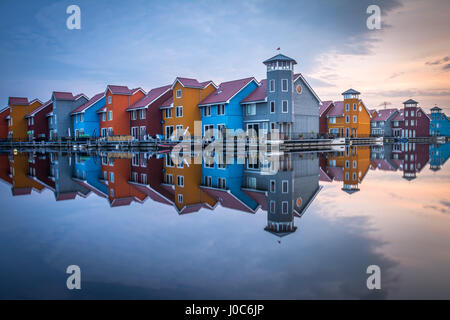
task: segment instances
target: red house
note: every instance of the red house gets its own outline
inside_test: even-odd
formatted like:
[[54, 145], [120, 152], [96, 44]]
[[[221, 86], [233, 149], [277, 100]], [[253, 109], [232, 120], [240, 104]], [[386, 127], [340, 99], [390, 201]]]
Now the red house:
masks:
[[419, 107], [417, 102], [411, 99], [409, 99], [403, 103], [404, 105], [404, 120], [403, 137], [413, 138], [416, 137], [429, 137], [430, 117]]
[[0, 140], [6, 140], [8, 137], [8, 122], [10, 111], [9, 107], [6, 107], [0, 111]]
[[322, 136], [328, 133], [328, 122], [327, 114], [330, 109], [334, 106], [333, 101], [323, 101], [320, 107], [319, 112], [319, 132]]
[[133, 137], [137, 139], [143, 139], [147, 135], [154, 136], [157, 134], [162, 134], [162, 117], [160, 108], [163, 102], [172, 97], [172, 92], [171, 85], [161, 87], [152, 89], [142, 98], [125, 110], [129, 113], [130, 125], [130, 132]]
[[49, 140], [49, 124], [47, 116], [48, 113], [52, 112], [53, 106], [52, 100], [49, 100], [41, 106], [25, 116], [25, 118], [27, 121], [27, 126], [30, 140]]

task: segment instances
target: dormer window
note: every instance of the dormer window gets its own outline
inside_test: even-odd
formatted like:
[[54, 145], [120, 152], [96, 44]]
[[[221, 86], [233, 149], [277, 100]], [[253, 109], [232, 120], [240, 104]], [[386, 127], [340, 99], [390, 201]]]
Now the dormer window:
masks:
[[112, 102], [112, 97], [110, 96], [108, 96], [108, 104], [111, 104]]
[[181, 98], [181, 89], [177, 89], [179, 90], [176, 90], [176, 98]]

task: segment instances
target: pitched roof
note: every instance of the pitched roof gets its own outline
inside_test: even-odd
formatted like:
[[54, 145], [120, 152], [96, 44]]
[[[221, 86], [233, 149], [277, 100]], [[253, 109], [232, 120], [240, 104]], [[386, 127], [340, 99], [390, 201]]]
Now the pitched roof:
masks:
[[351, 89], [348, 90], [342, 93], [342, 95], [347, 94], [359, 94], [361, 93], [357, 91], [351, 88]]
[[4, 108], [0, 110], [0, 114], [6, 111], [8, 111], [8, 115], [9, 114], [9, 110], [10, 110], [9, 106], [5, 107]]
[[322, 104], [320, 105], [319, 114], [320, 116], [329, 108], [332, 103], [333, 105], [333, 101], [322, 101]]
[[75, 98], [71, 92], [58, 92], [54, 91], [53, 94], [54, 98], [60, 100], [75, 100]]
[[397, 109], [383, 109], [376, 111], [376, 112], [371, 121], [377, 122], [378, 121], [386, 121], [398, 111]]
[[340, 117], [344, 116], [344, 102], [342, 101], [335, 101], [333, 104], [333, 105], [329, 111], [326, 116], [329, 117]]
[[412, 99], [410, 99], [404, 102], [402, 103], [405, 104], [418, 104], [418, 102]]
[[254, 90], [244, 99], [240, 102], [243, 103], [251, 103], [259, 101], [264, 101], [267, 95], [267, 81], [268, 80], [264, 79], [260, 81], [260, 85]]
[[277, 61], [290, 61], [294, 63], [295, 64], [297, 64], [297, 62], [293, 59], [282, 54], [278, 54], [274, 56], [264, 61], [263, 60], [263, 64], [265, 64]]
[[9, 97], [8, 101], [8, 105], [29, 105], [28, 98], [22, 97]]
[[320, 103], [322, 102], [318, 95], [316, 93], [310, 85], [306, 80], [301, 73], [298, 73], [293, 75], [293, 82], [296, 82], [300, 77], [302, 80], [306, 85], [315, 97], [319, 102]]
[[403, 110], [398, 111], [400, 112], [390, 121], [404, 121], [404, 114]]
[[93, 96], [92, 98], [82, 105], [78, 107], [71, 112], [72, 115], [78, 113], [82, 113], [86, 111], [86, 110], [97, 102], [104, 97], [104, 91]]
[[140, 87], [138, 88], [130, 89], [126, 86], [112, 85], [108, 85], [105, 92], [105, 95], [108, 90], [113, 94], [126, 95], [132, 95], [139, 91], [143, 92], [145, 95], [145, 91], [141, 88]]
[[171, 97], [165, 101], [161, 104], [161, 108], [166, 107], [170, 107], [173, 103], [173, 97]]
[[102, 113], [106, 112], [106, 106], [105, 106], [101, 108], [95, 113]]
[[43, 105], [36, 109], [31, 112], [25, 116], [25, 118], [34, 117], [36, 114], [45, 109], [51, 105], [52, 105], [52, 100], [48, 100], [48, 101], [43, 104]]
[[177, 77], [171, 87], [173, 89], [176, 83], [179, 82], [183, 87], [196, 88], [202, 89], [206, 87], [210, 84], [217, 88], [217, 87], [212, 80], [211, 82], [211, 80], [200, 83], [198, 80], [191, 78]]
[[220, 202], [222, 206], [228, 208], [236, 210], [243, 211], [251, 213], [255, 213], [259, 206], [254, 209], [251, 208], [246, 204], [234, 195], [230, 190], [225, 190], [211, 187], [199, 186], [204, 192]]
[[133, 104], [133, 105], [126, 109], [127, 111], [139, 109], [144, 108], [146, 108], [156, 100], [159, 98], [171, 89], [171, 85], [167, 85], [162, 87], [152, 89], [142, 98]]
[[217, 89], [210, 94], [197, 105], [201, 106], [214, 104], [221, 103], [226, 103], [239, 92], [248, 85], [251, 81], [257, 82], [254, 77], [249, 77], [247, 78], [224, 82], [221, 83]]
[[441, 111], [442, 109], [436, 106], [432, 108], [431, 111]]
[[244, 189], [242, 189], [244, 193], [245, 193], [257, 203], [259, 204], [262, 210], [267, 211], [268, 209], [268, 201], [267, 192], [258, 190]]

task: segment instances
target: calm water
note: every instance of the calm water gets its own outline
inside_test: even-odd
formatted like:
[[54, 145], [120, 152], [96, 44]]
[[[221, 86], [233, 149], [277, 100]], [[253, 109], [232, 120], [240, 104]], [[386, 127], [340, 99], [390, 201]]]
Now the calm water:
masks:
[[[0, 298], [128, 298], [207, 299], [224, 298], [253, 299], [289, 299], [336, 298], [341, 299], [450, 298], [450, 164], [450, 144], [437, 146], [404, 144], [381, 147], [358, 147], [330, 153], [296, 153], [283, 156], [280, 169], [276, 174], [266, 174], [264, 169], [267, 164], [233, 163], [222, 168], [191, 164], [180, 167], [165, 158], [160, 159], [143, 154], [70, 155], [42, 153], [1, 154], [0, 215]], [[369, 291], [366, 286], [366, 267], [377, 264], [381, 269], [381, 290]], [[68, 291], [66, 267], [77, 264], [81, 269], [81, 290]]]

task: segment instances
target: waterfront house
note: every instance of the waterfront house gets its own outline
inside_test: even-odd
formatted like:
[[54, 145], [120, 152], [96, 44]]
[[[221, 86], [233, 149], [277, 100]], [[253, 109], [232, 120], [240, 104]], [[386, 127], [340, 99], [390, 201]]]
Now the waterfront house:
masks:
[[366, 107], [361, 99], [359, 99], [360, 92], [353, 89], [350, 89], [342, 93], [344, 100], [344, 134], [346, 138], [352, 137], [357, 138], [366, 137], [370, 136], [370, 129], [371, 116], [370, 112]]
[[27, 124], [27, 128], [28, 138], [30, 141], [37, 140], [49, 140], [49, 123], [47, 117], [48, 113], [52, 112], [53, 108], [53, 104], [51, 100], [49, 100], [33, 111], [27, 114], [25, 117]]
[[8, 128], [8, 138], [18, 141], [28, 141], [28, 135], [27, 130], [28, 130], [26, 115], [38, 108], [42, 105], [41, 101], [37, 99], [33, 99], [30, 103], [27, 98], [19, 97], [9, 97], [8, 101], [8, 105], [10, 110]]
[[396, 117], [398, 113], [398, 109], [384, 109], [376, 111], [372, 114], [371, 123], [371, 135], [379, 137], [393, 137], [392, 126], [392, 120]]
[[126, 110], [128, 108], [146, 95], [146, 92], [141, 88], [130, 89], [126, 86], [108, 85], [105, 91], [106, 102], [106, 106], [97, 111], [100, 117], [100, 128], [102, 137], [111, 136], [130, 136], [130, 119]]
[[298, 63], [293, 59], [281, 54], [279, 54], [263, 62], [266, 66], [267, 81], [261, 81], [261, 86], [240, 102], [244, 109], [244, 130], [252, 129], [256, 131], [265, 130], [269, 132], [275, 129], [279, 130], [282, 139], [316, 138], [319, 132], [319, 112], [321, 101], [302, 74], [294, 74], [294, 65]]
[[327, 126], [328, 130], [328, 134], [335, 137], [344, 137], [345, 122], [344, 111], [344, 101], [337, 101], [332, 103], [325, 113], [321, 116], [326, 119]]
[[403, 109], [404, 113], [404, 122], [402, 136], [407, 138], [422, 137], [428, 137], [430, 134], [430, 117], [422, 109], [415, 100], [409, 99], [403, 103], [404, 107]]
[[328, 130], [328, 120], [327, 115], [331, 108], [334, 108], [334, 105], [333, 101], [322, 101], [322, 104], [320, 105], [319, 114], [319, 133], [323, 136], [327, 135], [329, 133]]
[[441, 168], [450, 156], [450, 143], [447, 143], [443, 144], [436, 144], [430, 145], [429, 151], [430, 159], [430, 170], [435, 171], [437, 171], [441, 169]]
[[201, 110], [202, 130], [202, 136], [205, 136], [206, 130], [210, 130], [209, 135], [212, 137], [217, 137], [220, 131], [223, 138], [226, 134], [226, 129], [234, 129], [232, 130], [242, 129], [243, 123], [243, 111], [240, 102], [245, 98], [259, 86], [259, 83], [252, 77], [242, 79], [224, 82], [215, 90], [199, 103], [198, 106]]
[[83, 137], [100, 137], [100, 125], [99, 116], [97, 113], [97, 111], [106, 106], [106, 98], [103, 91], [95, 95], [90, 99], [86, 102], [80, 106], [74, 109], [71, 113], [73, 130], [76, 138]]
[[170, 101], [164, 102], [160, 109], [162, 110], [163, 118], [163, 130], [166, 140], [170, 138], [175, 131], [177, 139], [188, 133], [192, 136], [194, 136], [194, 124], [197, 120], [200, 126], [202, 116], [197, 104], [218, 88], [213, 81], [199, 82], [195, 79], [177, 77], [171, 87], [173, 92]]
[[11, 190], [13, 196], [30, 195], [33, 190], [39, 193], [44, 189], [44, 186], [37, 181], [29, 177], [30, 168], [29, 166], [33, 159], [29, 157], [29, 153], [19, 153], [15, 155], [10, 155], [10, 166], [12, 181], [12, 185]]
[[60, 140], [64, 138], [72, 138], [74, 135], [71, 116], [71, 112], [78, 107], [82, 105], [88, 101], [88, 97], [83, 94], [79, 94], [74, 96], [71, 92], [63, 92], [53, 91], [51, 99], [53, 106], [53, 110], [47, 114], [49, 125], [49, 140]]
[[51, 157], [52, 157], [50, 153], [36, 153], [32, 155], [30, 153], [29, 166], [29, 170], [28, 177], [36, 181], [52, 192], [55, 193], [55, 172], [52, 173], [51, 161]]
[[74, 155], [74, 162], [72, 176], [72, 180], [79, 184], [81, 186], [87, 189], [91, 192], [102, 198], [107, 199], [108, 195], [108, 187], [103, 183], [99, 180], [102, 178], [101, 169], [101, 161], [100, 157], [96, 156], [85, 156], [78, 153]]
[[398, 144], [401, 148], [402, 157], [403, 161], [401, 169], [403, 169], [403, 178], [409, 181], [415, 179], [417, 175], [425, 166], [429, 160], [429, 146], [425, 144], [407, 143]]
[[163, 102], [172, 97], [172, 90], [171, 85], [161, 87], [152, 89], [142, 98], [126, 109], [128, 113], [130, 121], [131, 135], [136, 139], [140, 140], [144, 139], [147, 135], [152, 136], [163, 134], [162, 127], [162, 117], [160, 108]]
[[430, 127], [430, 135], [435, 136], [450, 136], [450, 120], [445, 113], [443, 113], [441, 108], [440, 108], [436, 106], [431, 109], [431, 113], [430, 118], [431, 116]]
[[391, 119], [392, 135], [394, 137], [400, 137], [403, 135], [404, 129], [404, 110], [399, 110], [399, 112]]
[[6, 107], [1, 110], [0, 111], [0, 140], [6, 140], [8, 137], [8, 123], [10, 116], [10, 108], [8, 107]]

